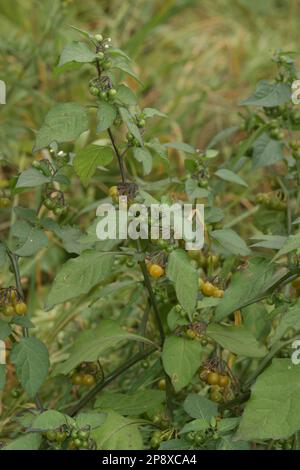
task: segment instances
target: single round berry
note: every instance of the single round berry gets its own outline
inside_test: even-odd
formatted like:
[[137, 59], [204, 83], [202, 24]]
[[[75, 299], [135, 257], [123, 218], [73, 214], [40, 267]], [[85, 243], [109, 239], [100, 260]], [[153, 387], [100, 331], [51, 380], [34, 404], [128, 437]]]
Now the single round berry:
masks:
[[226, 375], [219, 375], [218, 385], [223, 388], [227, 387], [229, 385], [230, 381], [229, 377]]
[[215, 372], [209, 372], [206, 379], [208, 384], [211, 385], [217, 385], [219, 381], [219, 374]]
[[149, 273], [151, 277], [155, 278], [159, 278], [164, 275], [164, 270], [160, 265], [156, 264], [152, 264], [149, 269]]
[[25, 302], [20, 302], [16, 304], [14, 308], [16, 314], [22, 316], [20, 315], [25, 315], [27, 312], [27, 306]]
[[103, 40], [103, 36], [101, 34], [97, 33], [94, 37], [97, 42], [102, 42]]
[[89, 374], [84, 374], [82, 378], [82, 384], [87, 386], [91, 386], [95, 384], [95, 379], [93, 375]]
[[109, 97], [115, 97], [117, 94], [117, 90], [114, 88], [110, 88], [112, 89], [109, 89], [108, 93]]

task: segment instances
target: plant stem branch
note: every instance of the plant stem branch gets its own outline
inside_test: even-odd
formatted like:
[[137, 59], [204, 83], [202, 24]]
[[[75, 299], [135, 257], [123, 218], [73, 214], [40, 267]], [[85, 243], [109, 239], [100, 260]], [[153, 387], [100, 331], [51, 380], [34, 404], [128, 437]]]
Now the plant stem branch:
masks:
[[108, 133], [113, 147], [118, 160], [122, 182], [125, 183], [126, 181], [124, 165], [123, 159], [116, 145], [113, 134], [112, 133], [110, 128], [108, 128]]

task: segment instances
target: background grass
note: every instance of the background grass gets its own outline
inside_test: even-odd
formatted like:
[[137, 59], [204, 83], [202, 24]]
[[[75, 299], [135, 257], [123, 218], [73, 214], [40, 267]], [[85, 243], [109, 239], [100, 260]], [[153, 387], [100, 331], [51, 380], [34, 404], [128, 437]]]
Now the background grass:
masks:
[[2, 0], [0, 4], [0, 76], [8, 85], [8, 104], [1, 108], [0, 122], [1, 156], [19, 162], [22, 155], [30, 155], [35, 130], [39, 127], [46, 111], [54, 102], [62, 100], [84, 100], [88, 98], [88, 90], [84, 89], [79, 74], [86, 74], [85, 69], [57, 76], [53, 71], [59, 52], [64, 44], [79, 37], [68, 25], [72, 24], [84, 29], [102, 32], [111, 36], [114, 43], [125, 49], [138, 64], [136, 68], [143, 82], [143, 87], [138, 89], [143, 105], [155, 106], [170, 115], [170, 120], [159, 124], [161, 135], [175, 139], [181, 139], [203, 148], [214, 134], [237, 120], [238, 101], [247, 95], [258, 79], [272, 76], [274, 69], [270, 58], [277, 48], [297, 51], [300, 33], [298, 22], [300, 7], [298, 0], [230, 0], [166, 0], [162, 1], [146, 0], [87, 0], [83, 2], [52, 0]]

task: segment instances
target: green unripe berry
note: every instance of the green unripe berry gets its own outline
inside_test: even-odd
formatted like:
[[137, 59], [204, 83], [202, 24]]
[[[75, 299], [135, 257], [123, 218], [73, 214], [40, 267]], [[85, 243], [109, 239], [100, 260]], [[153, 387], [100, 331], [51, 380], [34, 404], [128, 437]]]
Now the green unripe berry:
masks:
[[117, 94], [117, 90], [113, 88], [112, 88], [108, 91], [108, 95], [111, 97], [115, 97]]
[[46, 437], [48, 441], [52, 442], [56, 441], [57, 434], [54, 430], [50, 430], [46, 433]]
[[89, 87], [89, 89], [90, 93], [94, 96], [97, 96], [99, 92], [98, 88], [94, 86], [93, 86]]
[[56, 206], [53, 210], [54, 214], [58, 216], [60, 216], [64, 214], [64, 208], [59, 206], [57, 208]]
[[78, 431], [78, 437], [83, 440], [84, 440], [88, 439], [90, 434], [88, 430], [82, 430], [84, 429]]
[[100, 34], [95, 34], [95, 36], [94, 37], [97, 42], [102, 42], [103, 40], [103, 36]]
[[100, 50], [97, 54], [97, 58], [100, 60], [103, 60], [104, 58], [105, 57], [103, 52], [101, 51]]
[[105, 99], [107, 98], [107, 92], [105, 91], [101, 91], [100, 94], [100, 98]]
[[106, 70], [110, 69], [112, 65], [112, 62], [109, 60], [108, 60], [102, 64], [103, 69]]
[[75, 446], [75, 447], [79, 449], [81, 447], [82, 443], [81, 439], [77, 438], [76, 439], [75, 438], [73, 442]]
[[145, 119], [139, 119], [137, 125], [138, 123], [138, 127], [142, 128], [145, 127], [146, 122]]

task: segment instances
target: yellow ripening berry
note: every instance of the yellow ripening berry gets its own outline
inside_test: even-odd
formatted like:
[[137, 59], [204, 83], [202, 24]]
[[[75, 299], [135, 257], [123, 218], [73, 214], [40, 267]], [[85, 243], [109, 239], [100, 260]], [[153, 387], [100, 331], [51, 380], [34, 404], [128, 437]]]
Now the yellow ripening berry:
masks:
[[14, 308], [16, 314], [19, 315], [25, 315], [27, 312], [27, 306], [25, 302], [20, 302], [16, 304]]
[[117, 198], [119, 194], [117, 186], [113, 186], [109, 188], [109, 192], [108, 192], [110, 197], [115, 198]]
[[200, 288], [204, 296], [211, 297], [215, 296], [216, 290], [215, 286], [212, 283], [208, 282], [203, 282]]
[[151, 277], [155, 278], [159, 278], [164, 275], [164, 270], [160, 265], [156, 264], [152, 264], [149, 268], [148, 270]]
[[300, 289], [300, 277], [297, 277], [292, 283], [292, 285], [296, 290]]
[[213, 297], [222, 298], [224, 295], [224, 290], [223, 290], [216, 288], [215, 289], [213, 296]]

